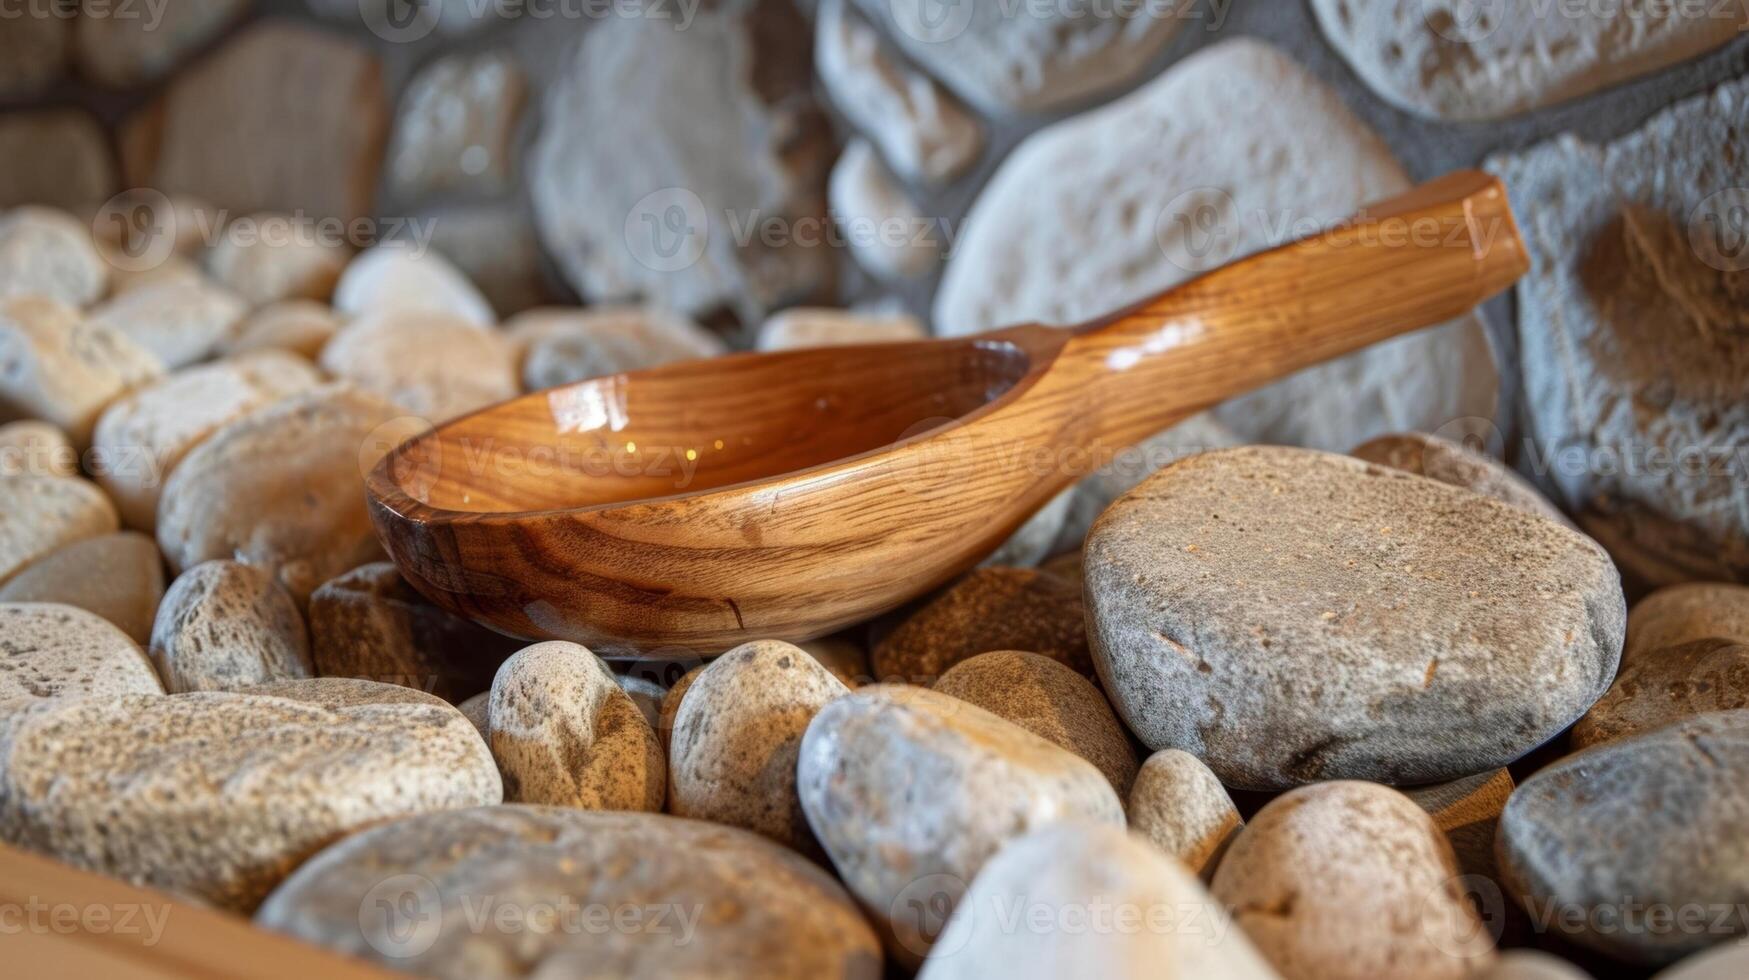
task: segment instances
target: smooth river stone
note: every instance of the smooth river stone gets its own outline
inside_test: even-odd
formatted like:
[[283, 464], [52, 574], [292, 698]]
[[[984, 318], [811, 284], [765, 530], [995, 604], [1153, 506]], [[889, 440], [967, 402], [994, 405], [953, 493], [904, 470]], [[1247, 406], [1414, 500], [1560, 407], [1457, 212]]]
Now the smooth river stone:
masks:
[[53, 602], [73, 606], [95, 614], [119, 628], [141, 647], [148, 643], [157, 609], [165, 590], [163, 560], [154, 540], [143, 534], [125, 532], [99, 536], [72, 543], [30, 564], [0, 587], [0, 603], [27, 602]]
[[441, 422], [516, 396], [520, 391], [515, 370], [513, 345], [495, 330], [481, 327], [455, 315], [421, 310], [391, 309], [368, 314], [349, 323], [324, 347], [319, 364], [333, 376], [349, 381], [431, 422]]
[[196, 565], [175, 579], [162, 601], [150, 638], [150, 654], [170, 693], [210, 690], [242, 690], [262, 683], [311, 677], [312, 672], [307, 631], [303, 617], [290, 594], [278, 583], [271, 570], [227, 560], [213, 560]]
[[0, 584], [7, 581], [32, 563], [72, 543], [115, 532], [119, 527], [115, 508], [99, 488], [82, 478], [31, 474], [0, 477]]
[[1467, 489], [1561, 523], [1569, 523], [1564, 515], [1526, 480], [1497, 460], [1452, 441], [1424, 433], [1391, 433], [1373, 438], [1348, 452], [1353, 457]]
[[1215, 775], [1196, 757], [1177, 749], [1163, 749], [1149, 757], [1140, 769], [1130, 791], [1127, 806], [1130, 829], [1205, 880], [1211, 880], [1223, 854], [1243, 825], [1235, 804]]
[[422, 312], [436, 315], [439, 319], [456, 318], [483, 328], [492, 328], [498, 320], [489, 303], [465, 275], [440, 254], [396, 241], [369, 248], [353, 258], [342, 274], [331, 297], [334, 309], [341, 315], [353, 318], [396, 312]]
[[894, 956], [913, 967], [929, 948], [951, 907], [987, 860], [1008, 840], [1059, 821], [1082, 819], [1123, 827], [1123, 807], [1104, 775], [1089, 762], [978, 707], [928, 689], [877, 683], [836, 699], [819, 711], [804, 736], [798, 766], [798, 790], [808, 822], [844, 881], [882, 931]]
[[[264, 212], [246, 215], [229, 226], [204, 256], [204, 269], [216, 281], [244, 298], [253, 308], [291, 300], [328, 300], [350, 253], [343, 244], [318, 238], [288, 215]], [[245, 235], [239, 229], [247, 229], [252, 233]]]
[[1053, 980], [1064, 977], [1136, 978], [1158, 977], [1272, 980], [1278, 975], [1204, 887], [1185, 868], [1120, 829], [1100, 824], [1064, 823], [1043, 828], [1006, 845], [985, 866], [967, 892], [918, 974], [919, 980]]
[[93, 242], [91, 228], [60, 209], [35, 206], [23, 206], [0, 213], [0, 300], [24, 296], [42, 297], [76, 308], [92, 304], [103, 294], [108, 278], [107, 266]]
[[934, 682], [932, 689], [978, 706], [1089, 761], [1104, 773], [1120, 797], [1128, 796], [1139, 766], [1128, 735], [1099, 689], [1086, 678], [1058, 662], [1036, 654], [1019, 651], [991, 651], [959, 662]]
[[1178, 747], [1202, 758], [1229, 787], [1273, 790], [1321, 780], [1354, 778], [1404, 784], [1439, 782], [1501, 767], [1546, 742], [1578, 718], [1607, 689], [1618, 664], [1626, 607], [1614, 566], [1596, 543], [1566, 527], [1465, 490], [1341, 456], [1285, 447], [1247, 447], [1202, 454], [1165, 469], [1113, 504], [1089, 535], [1085, 559], [1090, 637], [1104, 689], [1132, 730], [1151, 748]]
[[50, 701], [15, 712], [0, 726], [0, 839], [81, 867], [239, 912], [249, 912], [292, 869], [335, 838], [378, 821], [430, 810], [498, 803], [502, 790], [488, 751], [464, 715], [438, 699], [402, 688], [354, 681], [319, 679], [281, 682], [246, 693], [208, 692], [162, 696], [133, 695]]
[[290, 299], [260, 307], [244, 320], [223, 348], [226, 353], [235, 354], [264, 349], [278, 349], [290, 351], [313, 361], [319, 357], [321, 349], [340, 330], [339, 318], [327, 304], [310, 299]]
[[1230, 848], [1213, 880], [1212, 894], [1232, 911], [1235, 921], [1284, 977], [1370, 980], [1377, 977], [1460, 978], [1489, 963], [1495, 955], [1493, 941], [1464, 894], [1452, 850], [1430, 817], [1403, 794], [1371, 782], [1337, 781], [1302, 787], [1276, 798], [1255, 815]]
[[1573, 728], [1570, 741], [1575, 750], [1630, 737], [1707, 712], [1749, 708], [1749, 643], [1711, 637], [1659, 650], [1644, 651], [1639, 658], [1625, 665], [1612, 686]]
[[533, 391], [595, 377], [659, 366], [666, 363], [717, 356], [728, 350], [722, 340], [685, 316], [653, 307], [609, 306], [577, 310], [556, 307], [538, 308], [518, 315], [505, 324], [506, 335], [519, 348], [521, 380], [528, 390]]
[[159, 695], [165, 690], [139, 646], [117, 627], [92, 613], [66, 604], [31, 602], [0, 602], [0, 702], [19, 697], [41, 699], [132, 694]]
[[0, 477], [31, 474], [70, 477], [79, 475], [79, 454], [63, 431], [51, 423], [30, 419], [0, 425]]
[[76, 447], [90, 444], [93, 426], [106, 406], [127, 392], [160, 377], [164, 368], [155, 356], [112, 329], [84, 319], [75, 309], [44, 297], [30, 296], [0, 302], [0, 420], [39, 419], [55, 425], [65, 432]]
[[[539, 976], [657, 977], [754, 976], [785, 980], [877, 980], [883, 975], [879, 942], [841, 886], [813, 864], [756, 835], [728, 827], [657, 814], [586, 811], [560, 807], [508, 805], [420, 815], [357, 834], [322, 852], [299, 869], [261, 906], [255, 924], [403, 972], [459, 980], [516, 980]], [[411, 933], [390, 908], [415, 910], [419, 921]], [[555, 910], [554, 919], [532, 919], [543, 908]]]
[[791, 643], [767, 640], [743, 644], [712, 661], [693, 681], [673, 720], [669, 752], [669, 808], [672, 813], [750, 830], [807, 854], [819, 852], [796, 791], [797, 761], [804, 732], [820, 709], [851, 690], [815, 659]]
[[1091, 673], [1081, 589], [1059, 578], [1031, 569], [993, 566], [975, 569], [917, 610], [874, 647], [870, 661], [878, 680], [924, 685], [932, 683], [954, 665], [980, 653], [1001, 650], [1025, 650], [1057, 660], [1083, 674]]
[[1662, 588], [1641, 599], [1630, 611], [1623, 655], [1624, 664], [1632, 661], [1642, 652], [1663, 649], [1710, 637], [1729, 639], [1749, 644], [1749, 586], [1721, 583], [1686, 583]]
[[1564, 758], [1528, 778], [1510, 798], [1500, 822], [1497, 849], [1506, 891], [1550, 934], [1632, 962], [1661, 965], [1749, 932], [1749, 840], [1742, 831], [1749, 818], [1749, 710], [1705, 714], [1640, 736], [1603, 744]]
[[245, 301], [230, 291], [202, 280], [190, 281], [161, 281], [141, 285], [113, 297], [88, 311], [88, 321], [115, 330], [158, 358], [168, 368], [182, 367], [208, 358], [233, 332], [249, 309]]

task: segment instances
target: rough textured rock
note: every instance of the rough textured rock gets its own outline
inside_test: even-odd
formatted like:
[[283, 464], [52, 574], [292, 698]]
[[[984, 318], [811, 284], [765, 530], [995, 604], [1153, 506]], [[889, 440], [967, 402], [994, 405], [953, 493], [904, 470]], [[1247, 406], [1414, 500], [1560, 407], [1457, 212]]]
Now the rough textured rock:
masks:
[[322, 350], [320, 364], [325, 370], [432, 422], [440, 422], [518, 395], [513, 345], [496, 332], [479, 327], [454, 315], [412, 310], [393, 310], [373, 314], [349, 324]]
[[500, 316], [507, 316], [552, 302], [557, 293], [545, 270], [546, 261], [531, 214], [518, 204], [501, 202], [447, 207], [424, 216], [432, 223], [431, 249], [447, 258], [476, 286]]
[[1084, 677], [1057, 661], [1037, 654], [1011, 650], [982, 653], [959, 662], [934, 682], [931, 689], [976, 705], [1091, 762], [1105, 774], [1120, 798], [1127, 797], [1138, 772], [1138, 762], [1127, 733], [1098, 689]]
[[69, 544], [34, 562], [13, 575], [0, 590], [0, 603], [49, 602], [73, 606], [100, 616], [143, 646], [149, 639], [156, 611], [165, 590], [162, 558], [153, 539], [145, 535], [129, 532], [98, 536]]
[[230, 422], [188, 453], [166, 483], [159, 509], [158, 541], [174, 568], [185, 569], [203, 561], [227, 557], [274, 569], [279, 579], [300, 603], [322, 582], [381, 555], [381, 547], [371, 527], [362, 490], [362, 476], [388, 448], [369, 438], [374, 431], [402, 414], [397, 408], [349, 386], [334, 384], [298, 393]]
[[[800, 42], [806, 27], [798, 10], [778, 0], [764, 0], [731, 8], [702, 9], [684, 31], [652, 18], [610, 18], [591, 28], [564, 74], [547, 89], [542, 131], [531, 161], [530, 188], [542, 237], [552, 258], [573, 286], [592, 303], [624, 302], [641, 296], [693, 316], [730, 305], [744, 322], [755, 322], [777, 304], [813, 293], [831, 275], [832, 249], [810, 246], [815, 232], [824, 235], [826, 126], [811, 98], [811, 72], [782, 72], [780, 65], [797, 59], [759, 56]], [[738, 148], [732, 155], [713, 151], [725, 145]]]
[[222, 559], [198, 564], [177, 577], [163, 599], [151, 631], [149, 652], [170, 693], [210, 690], [241, 690], [260, 684], [312, 676], [308, 634], [303, 617], [289, 593], [274, 578], [270, 570]]
[[1711, 637], [1663, 649], [1643, 651], [1638, 660], [1625, 664], [1609, 691], [1572, 727], [1571, 744], [1575, 750], [1630, 737], [1707, 712], [1749, 708], [1749, 643]]
[[[1599, 745], [1556, 762], [1527, 779], [1511, 797], [1500, 820], [1497, 847], [1506, 892], [1535, 914], [1552, 909], [1551, 934], [1635, 963], [1664, 964], [1749, 931], [1749, 858], [1743, 846], [1742, 826], [1749, 817], [1749, 710], [1707, 714], [1634, 738]], [[1706, 910], [1700, 920], [1682, 909], [1692, 905]], [[1656, 916], [1647, 911], [1657, 906], [1670, 911]]]
[[522, 350], [521, 375], [524, 387], [532, 391], [594, 377], [658, 366], [669, 362], [716, 356], [727, 351], [722, 340], [683, 316], [652, 307], [625, 306], [576, 310], [556, 308], [537, 309], [517, 316], [506, 324], [506, 334]]
[[588, 648], [561, 640], [527, 646], [504, 662], [492, 682], [488, 712], [491, 748], [503, 777], [510, 802], [550, 804], [596, 810], [661, 811], [665, 795], [667, 774], [661, 743], [629, 696], [619, 687], [611, 671]]
[[1133, 732], [1152, 748], [1180, 747], [1206, 761], [1227, 786], [1268, 790], [1328, 779], [1362, 778], [1391, 783], [1434, 783], [1500, 767], [1537, 747], [1577, 719], [1604, 692], [1617, 669], [1626, 608], [1614, 567], [1596, 543], [1568, 528], [1462, 489], [1341, 456], [1285, 447], [1247, 447], [1202, 454], [1163, 470], [1112, 505], [1089, 535], [1086, 552], [1089, 637], [1104, 688]]
[[131, 121], [122, 136], [124, 168], [131, 185], [195, 194], [233, 212], [272, 210], [301, 213], [309, 219], [353, 219], [370, 213], [387, 129], [388, 109], [377, 60], [366, 47], [337, 35], [280, 20], [269, 20], [246, 28], [213, 55], [178, 75], [162, 98]]
[[779, 641], [757, 641], [737, 647], [714, 660], [695, 679], [673, 720], [669, 756], [669, 808], [672, 813], [748, 829], [808, 854], [818, 851], [796, 792], [796, 764], [803, 735], [817, 712], [829, 702], [849, 692], [849, 688], [798, 647]]
[[771, 316], [761, 325], [756, 342], [757, 350], [770, 351], [815, 347], [919, 340], [927, 337], [927, 332], [921, 322], [908, 313], [849, 310], [821, 307], [791, 307]]
[[52, 424], [36, 420], [25, 420], [0, 426], [0, 476], [31, 475], [76, 476], [79, 471], [79, 454], [63, 431]]
[[[0, 209], [33, 203], [82, 212], [105, 201], [116, 191], [117, 178], [104, 132], [94, 117], [82, 110], [53, 109], [36, 112], [10, 113], [0, 119]], [[19, 29], [17, 18], [7, 20], [9, 29]]]
[[265, 349], [287, 350], [313, 361], [319, 356], [321, 350], [339, 329], [339, 321], [330, 307], [323, 303], [305, 299], [279, 301], [259, 308], [241, 322], [234, 334], [222, 347], [227, 354], [236, 354]]
[[59, 426], [78, 447], [89, 444], [98, 414], [114, 399], [157, 378], [164, 369], [155, 357], [114, 330], [82, 319], [77, 311], [47, 297], [28, 296], [0, 302], [0, 419], [35, 418]]
[[[932, 322], [941, 334], [962, 335], [1024, 321], [1070, 325], [1137, 302], [1234, 258], [1323, 229], [1370, 202], [1407, 190], [1410, 180], [1386, 148], [1329, 89], [1267, 44], [1244, 38], [1208, 45], [1124, 98], [1037, 131], [1010, 153], [967, 214], [935, 300]], [[1480, 323], [1469, 316], [1429, 331], [1414, 333], [1307, 370], [1215, 409], [1216, 417], [1247, 440], [1342, 450], [1377, 432], [1434, 429], [1458, 417], [1495, 417], [1498, 376]]]
[[1729, 223], [1749, 181], [1749, 156], [1737, 152], [1749, 80], [1738, 80], [1666, 110], [1615, 143], [1598, 147], [1567, 136], [1488, 162], [1509, 187], [1515, 212], [1536, 216], [1523, 230], [1533, 269], [1516, 287], [1531, 467], [1546, 471], [1559, 501], [1611, 553], [1629, 580], [1653, 586], [1696, 579], [1749, 581], [1749, 489], [1739, 448], [1749, 442], [1749, 337], [1742, 299], [1749, 287], [1749, 263], [1730, 238]]
[[1395, 790], [1369, 783], [1341, 781], [1303, 787], [1275, 799], [1256, 814], [1229, 849], [1212, 882], [1213, 896], [1233, 911], [1234, 919], [1278, 972], [1287, 977], [1370, 978], [1388, 975], [1459, 979], [1488, 964], [1494, 955], [1493, 941], [1457, 884], [1458, 870], [1450, 847], [1426, 812]]
[[1468, 489], [1535, 514], [1563, 523], [1569, 523], [1564, 515], [1527, 481], [1498, 461], [1455, 442], [1425, 433], [1392, 433], [1371, 439], [1348, 452], [1353, 457]]
[[70, 544], [116, 531], [119, 525], [114, 506], [94, 484], [79, 478], [37, 474], [0, 476], [0, 582], [6, 582], [26, 566]]
[[[1096, 824], [1065, 823], [1046, 827], [1008, 844], [991, 859], [972, 884], [919, 973], [920, 980], [981, 980], [989, 977], [1028, 980], [1070, 976], [1107, 977], [1219, 977], [1234, 980], [1264, 980], [1277, 976], [1210, 894], [1185, 869], [1118, 828]], [[1014, 927], [1016, 910], [1029, 917], [1024, 926]], [[1174, 919], [1164, 923], [1159, 916], [1169, 909]]]
[[404, 201], [452, 191], [490, 196], [507, 190], [516, 172], [513, 145], [526, 94], [526, 81], [513, 60], [502, 52], [488, 52], [476, 55], [451, 55], [426, 66], [409, 82], [396, 111], [396, 127], [385, 169], [391, 190]]
[[[0, 702], [16, 698], [39, 699], [162, 694], [165, 689], [138, 645], [115, 625], [88, 611], [58, 603], [0, 601]], [[0, 746], [4, 745], [4, 713], [0, 713]], [[0, 780], [4, 780], [5, 754], [0, 750]], [[7, 810], [4, 790], [0, 790], [0, 812]]]
[[[1097, 460], [1099, 467], [1079, 480], [1065, 495], [1068, 501], [1054, 540], [1047, 548], [1047, 555], [1062, 552], [1079, 553], [1094, 522], [1113, 502], [1158, 470], [1177, 461], [1202, 452], [1235, 447], [1245, 441], [1208, 413], [1197, 413], [1130, 447], [1118, 451], [1108, 460]], [[1078, 588], [1081, 580], [1078, 567], [1073, 579]]]
[[1749, 643], [1749, 586], [1715, 583], [1687, 583], [1659, 589], [1636, 603], [1630, 612], [1623, 658], [1624, 664], [1645, 651], [1665, 649], [1712, 636]]
[[[435, 977], [489, 980], [585, 973], [612, 976], [758, 976], [786, 980], [879, 980], [883, 964], [877, 940], [841, 887], [826, 873], [781, 847], [740, 830], [656, 814], [591, 812], [558, 807], [506, 806], [424, 815], [354, 835], [303, 866], [261, 907], [256, 924], [395, 969]], [[392, 916], [359, 912], [384, 891], [383, 882], [403, 883], [425, 919], [413, 934]], [[470, 911], [484, 903], [511, 909], [574, 909], [550, 929], [529, 928], [528, 920], [487, 920], [484, 928], [471, 927]], [[618, 928], [591, 928], [603, 910], [620, 916]]]
[[986, 567], [975, 569], [908, 617], [873, 648], [871, 658], [875, 679], [928, 685], [957, 663], [982, 652], [1023, 649], [1058, 661], [1083, 674], [1092, 674], [1081, 589], [1056, 577], [1032, 569]]
[[487, 329], [498, 321], [490, 305], [469, 280], [440, 254], [400, 242], [379, 245], [361, 252], [349, 263], [336, 286], [332, 300], [336, 313], [358, 319], [372, 314], [425, 313], [446, 319], [456, 318]]
[[1374, 92], [1395, 105], [1420, 115], [1449, 120], [1494, 120], [1576, 98], [1683, 61], [1732, 40], [1745, 26], [1745, 11], [1735, 5], [1659, 4], [1632, 7], [1576, 4], [1550, 13], [1544, 8], [1506, 3], [1467, 5], [1454, 2], [1408, 5], [1372, 0], [1313, 0], [1311, 6], [1326, 37]]
[[283, 351], [263, 351], [181, 370], [113, 401], [99, 418], [93, 434], [92, 467], [100, 483], [116, 503], [125, 524], [149, 532], [155, 529], [161, 492], [170, 473], [195, 446], [227, 424], [269, 403], [320, 384], [321, 376], [306, 360]]
[[1206, 881], [1211, 879], [1228, 846], [1244, 825], [1232, 800], [1215, 775], [1193, 755], [1176, 749], [1165, 749], [1151, 755], [1140, 768], [1128, 797], [1127, 808], [1130, 829]]
[[873, 276], [888, 281], [924, 276], [938, 263], [947, 238], [940, 223], [923, 215], [918, 205], [894, 177], [868, 141], [856, 137], [847, 144], [831, 171], [828, 186], [828, 199], [833, 219], [854, 260]]
[[157, 357], [166, 367], [176, 368], [206, 359], [233, 331], [248, 309], [243, 300], [229, 291], [204, 282], [168, 281], [136, 287], [92, 309], [88, 314], [89, 322], [117, 331]]
[[945, 914], [986, 861], [1004, 842], [1053, 823], [1081, 818], [1121, 828], [1124, 811], [1108, 780], [1091, 763], [977, 707], [934, 690], [878, 683], [843, 696], [822, 707], [804, 736], [798, 767], [798, 790], [808, 822], [846, 884], [881, 928], [896, 958], [913, 966], [932, 944]]
[[0, 95], [18, 97], [31, 95], [46, 87], [63, 73], [73, 31], [73, 20], [69, 18], [51, 16], [47, 17], [22, 17], [10, 21], [8, 30], [0, 33]]
[[310, 597], [308, 612], [312, 662], [318, 676], [352, 677], [411, 687], [455, 702], [489, 686], [500, 664], [524, 644], [441, 609], [424, 598], [401, 577], [393, 563], [384, 561], [359, 566], [321, 585]]
[[65, 212], [47, 207], [23, 206], [0, 213], [0, 300], [23, 296], [47, 297], [73, 307], [87, 306], [103, 294], [107, 280], [107, 267], [92, 241], [90, 229]]
[[246, 693], [211, 692], [151, 697], [132, 695], [46, 702], [14, 713], [0, 729], [0, 839], [71, 864], [243, 913], [249, 911], [293, 868], [336, 837], [378, 821], [430, 810], [498, 803], [502, 792], [488, 752], [465, 716], [435, 698], [387, 685], [320, 679], [281, 682]]
[[1450, 842], [1461, 872], [1494, 881], [1499, 877], [1494, 853], [1494, 841], [1499, 818], [1514, 788], [1513, 778], [1505, 768], [1444, 783], [1404, 789], [1403, 793], [1429, 814]]
[[1097, 17], [1088, 8], [1052, 5], [1029, 6], [1020, 12], [996, 2], [976, 2], [946, 10], [929, 8], [924, 0], [860, 0], [861, 11], [885, 24], [888, 34], [912, 59], [980, 110], [993, 115], [1063, 108], [1135, 81], [1181, 26], [1204, 11], [1167, 11], [1147, 5], [1108, 7]]
[[251, 306], [259, 307], [285, 300], [328, 300], [350, 253], [344, 243], [316, 234], [289, 215], [260, 212], [230, 223], [204, 258], [204, 268], [216, 281], [245, 299]]
[[822, 85], [841, 113], [876, 146], [887, 163], [905, 180], [941, 184], [960, 174], [976, 159], [984, 144], [979, 122], [928, 76], [906, 65], [888, 49], [877, 31], [844, 0], [822, 0], [816, 17], [815, 64]]
[[83, 16], [77, 19], [73, 49], [78, 68], [85, 77], [109, 87], [135, 87], [165, 74], [187, 55], [203, 45], [250, 8], [250, 0], [176, 0], [147, 15], [144, 8], [134, 8], [138, 14], [125, 17], [126, 8], [109, 6], [110, 16]]

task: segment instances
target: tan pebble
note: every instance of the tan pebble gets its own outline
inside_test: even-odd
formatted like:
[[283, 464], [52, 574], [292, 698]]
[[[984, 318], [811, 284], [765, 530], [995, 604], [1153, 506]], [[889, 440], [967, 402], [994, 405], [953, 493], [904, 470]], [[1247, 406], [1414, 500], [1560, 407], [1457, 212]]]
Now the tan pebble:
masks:
[[1082, 674], [1091, 674], [1081, 588], [1034, 569], [990, 566], [974, 570], [923, 606], [874, 647], [871, 659], [876, 679], [928, 685], [955, 664], [974, 655], [995, 650], [1027, 650], [1064, 663]]
[[324, 369], [436, 423], [515, 396], [518, 392], [511, 345], [499, 334], [449, 314], [414, 311], [390, 311], [371, 314], [344, 327], [322, 351], [320, 363]]
[[98, 536], [70, 544], [28, 565], [0, 587], [0, 602], [56, 602], [90, 611], [121, 629], [136, 643], [143, 646], [149, 641], [153, 620], [165, 589], [162, 558], [154, 541], [146, 535], [128, 532]]
[[[1590, 975], [1578, 967], [1550, 954], [1532, 950], [1514, 949], [1504, 951], [1491, 966], [1473, 975], [1472, 980], [1591, 980]], [[1742, 975], [1740, 971], [1716, 978], [1716, 980], [1737, 980]], [[1674, 975], [1659, 974], [1659, 980], [1675, 980]], [[1699, 975], [1683, 980], [1704, 980]]]
[[1176, 858], [1205, 881], [1211, 880], [1228, 846], [1244, 825], [1230, 795], [1208, 767], [1189, 753], [1175, 749], [1163, 749], [1151, 755], [1141, 767], [1128, 797], [1129, 827], [1164, 853]]
[[22, 206], [0, 213], [0, 299], [34, 295], [76, 308], [92, 304], [104, 293], [108, 270], [94, 243], [90, 227], [62, 210], [37, 206]]
[[174, 369], [207, 358], [234, 330], [248, 310], [243, 300], [229, 291], [207, 282], [165, 281], [136, 287], [89, 310], [88, 321], [116, 330], [156, 356], [165, 365]]
[[1498, 876], [1494, 850], [1494, 838], [1500, 816], [1515, 787], [1514, 781], [1508, 769], [1499, 769], [1440, 784], [1402, 789], [1403, 793], [1429, 814], [1451, 844], [1460, 868], [1465, 873], [1496, 880]]
[[20, 697], [42, 699], [133, 694], [161, 695], [165, 689], [139, 646], [116, 626], [88, 611], [60, 603], [0, 602], [0, 702]]
[[1350, 450], [1349, 456], [1464, 488], [1571, 527], [1571, 521], [1529, 482], [1497, 460], [1452, 441], [1424, 433], [1404, 432], [1378, 436]]
[[113, 505], [97, 486], [81, 478], [38, 475], [0, 476], [0, 583], [4, 583], [29, 564], [69, 544], [119, 530], [118, 519]]
[[239, 295], [254, 308], [284, 300], [301, 299], [325, 300], [330, 296], [349, 255], [344, 247], [314, 239], [308, 229], [297, 227], [293, 219], [286, 215], [261, 213], [244, 216], [240, 222], [227, 227], [205, 258], [205, 269], [215, 281]]
[[224, 559], [200, 563], [178, 577], [165, 595], [151, 633], [150, 654], [171, 693], [207, 690], [240, 690], [268, 682], [306, 678], [312, 675], [306, 626], [292, 598], [268, 570]]
[[491, 684], [489, 715], [491, 749], [504, 778], [507, 799], [513, 802], [554, 804], [589, 809], [660, 811], [665, 795], [666, 770], [661, 745], [639, 711], [598, 657], [582, 645], [554, 640], [529, 646], [506, 660]]
[[242, 321], [232, 337], [222, 346], [225, 351], [232, 354], [261, 349], [286, 349], [313, 361], [339, 329], [339, 319], [325, 303], [304, 299], [293, 299], [270, 304], [257, 309]]
[[854, 688], [873, 681], [867, 649], [859, 640], [844, 634], [839, 634], [819, 639], [797, 643], [799, 647], [819, 662], [845, 685]]
[[657, 728], [665, 752], [671, 751], [673, 725], [685, 695], [704, 668], [702, 665], [688, 670], [665, 694], [661, 703]]
[[1673, 647], [1714, 636], [1749, 643], [1749, 585], [1712, 582], [1691, 582], [1658, 589], [1635, 604], [1630, 612], [1622, 657], [1624, 665], [1642, 652]]
[[79, 471], [79, 454], [65, 434], [53, 424], [36, 420], [26, 420], [0, 425], [0, 476], [33, 475], [76, 476]]
[[1609, 689], [1572, 728], [1569, 741], [1574, 751], [1640, 734], [1703, 713], [1749, 707], [1749, 643], [1714, 637], [1656, 650], [1641, 650], [1637, 658], [1624, 666]]
[[89, 444], [92, 428], [102, 410], [118, 397], [157, 378], [164, 370], [156, 357], [112, 329], [83, 320], [77, 311], [50, 299], [28, 297], [0, 302], [0, 418], [37, 418], [63, 429], [76, 447]]
[[477, 729], [482, 739], [490, 743], [489, 726], [489, 712], [490, 690], [469, 697], [456, 706]]
[[438, 253], [397, 243], [377, 245], [358, 254], [346, 267], [334, 291], [333, 306], [340, 315], [360, 319], [375, 314], [414, 312], [434, 314], [444, 319], [455, 318], [489, 330], [498, 320], [489, 303], [461, 271]]

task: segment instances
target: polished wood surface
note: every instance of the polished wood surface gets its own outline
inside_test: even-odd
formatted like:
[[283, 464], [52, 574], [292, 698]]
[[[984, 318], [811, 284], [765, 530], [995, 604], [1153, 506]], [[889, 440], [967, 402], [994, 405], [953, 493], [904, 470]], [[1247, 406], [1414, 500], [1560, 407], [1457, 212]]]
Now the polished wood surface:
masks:
[[1346, 224], [1220, 268], [1119, 313], [1075, 329], [1026, 325], [967, 338], [731, 356], [600, 378], [528, 395], [449, 423], [387, 454], [367, 480], [373, 518], [390, 554], [413, 584], [438, 603], [515, 636], [578, 640], [601, 652], [631, 653], [669, 645], [709, 654], [755, 638], [811, 639], [891, 609], [973, 566], [1055, 493], [1132, 443], [1221, 400], [1378, 341], [1453, 318], [1512, 283], [1528, 266], [1501, 184], [1486, 174], [1463, 171], [1368, 209]]

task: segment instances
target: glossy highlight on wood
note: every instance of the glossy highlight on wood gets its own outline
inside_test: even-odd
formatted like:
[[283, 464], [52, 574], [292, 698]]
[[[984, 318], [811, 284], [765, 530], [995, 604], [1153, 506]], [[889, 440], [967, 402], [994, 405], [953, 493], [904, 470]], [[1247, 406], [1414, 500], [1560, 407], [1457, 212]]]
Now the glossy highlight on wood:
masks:
[[1074, 329], [1026, 325], [965, 338], [735, 355], [598, 378], [530, 394], [440, 426], [388, 453], [366, 479], [372, 517], [389, 553], [414, 587], [445, 607], [518, 637], [574, 639], [602, 652], [633, 654], [671, 646], [711, 654], [752, 639], [814, 638], [893, 608], [975, 565], [1050, 497], [1125, 447], [1215, 403], [1358, 348], [1455, 317], [1514, 282], [1529, 266], [1502, 185], [1489, 175], [1461, 171], [1369, 208], [1340, 226], [1240, 260], [1110, 316]]

